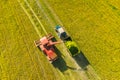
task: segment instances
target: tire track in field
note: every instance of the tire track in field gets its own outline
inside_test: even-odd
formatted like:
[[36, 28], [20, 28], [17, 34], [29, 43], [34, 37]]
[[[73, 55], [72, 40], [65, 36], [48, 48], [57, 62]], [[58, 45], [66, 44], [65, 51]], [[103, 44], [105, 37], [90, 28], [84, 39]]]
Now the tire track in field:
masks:
[[[56, 80], [57, 80], [58, 76], [57, 75]], [[56, 76], [56, 72], [54, 75]], [[32, 11], [33, 11], [33, 10], [32, 9]], [[53, 70], [53, 69], [52, 68], [52, 70]], [[54, 74], [54, 71], [53, 72]]]
[[[24, 11], [25, 9], [25, 12], [28, 17], [33, 25], [37, 31], [35, 32], [39, 31], [38, 30], [35, 24], [29, 14], [26, 10], [22, 5], [20, 2], [20, 7], [21, 5]], [[46, 76], [45, 71], [41, 63], [39, 63], [41, 67], [42, 72], [45, 80], [46, 80], [47, 77]], [[38, 61], [41, 62], [40, 57], [40, 56], [37, 52], [36, 54], [38, 58]], [[37, 33], [40, 35], [39, 37], [41, 37], [41, 35], [39, 34], [41, 33]]]
[[[23, 37], [24, 35], [22, 34], [22, 31], [19, 30], [19, 33], [20, 33], [21, 37], [22, 37], [23, 41], [27, 49], [28, 53], [28, 54], [27, 54], [30, 58], [32, 62], [32, 63], [34, 66], [37, 72], [39, 69], [37, 68], [37, 64], [35, 62], [32, 56], [28, 45], [27, 45], [27, 42], [26, 39], [24, 39], [24, 37]], [[16, 17], [15, 17], [15, 20], [17, 25], [20, 25], [19, 23], [20, 23], [20, 19], [17, 17], [16, 13], [15, 13], [16, 11], [13, 10], [11, 7], [13, 13]], [[41, 78], [38, 75], [39, 79]], [[22, 26], [24, 26], [23, 23]], [[20, 29], [20, 27], [18, 27]], [[24, 31], [25, 32], [25, 30]], [[10, 4], [10, 3], [9, 3]], [[10, 6], [11, 6], [11, 5]], [[15, 7], [15, 6], [14, 6]], [[38, 73], [39, 73], [39, 72]]]
[[[54, 73], [55, 79], [56, 80], [58, 80], [58, 78], [60, 76], [56, 75], [58, 73], [52, 69], [54, 68], [51, 68], [53, 73]], [[34, 13], [36, 14], [35, 11]]]
[[[54, 72], [52, 68], [52, 71], [54, 74], [56, 78], [56, 79], [57, 80], [57, 78], [60, 77], [55, 75], [58, 74]], [[30, 4], [29, 6], [31, 8], [32, 14], [33, 12], [35, 16], [36, 14], [35, 13], [31, 7], [30, 6]], [[43, 31], [46, 31], [47, 32], [44, 27], [43, 25], [41, 22], [40, 24], [42, 24], [41, 26], [44, 28], [41, 28], [45, 30]], [[37, 18], [37, 20], [39, 20], [39, 23], [40, 21], [38, 17], [36, 16]], [[26, 1], [27, 4], [29, 4], [28, 2]], [[39, 59], [40, 59], [40, 58], [39, 57]]]
[[[38, 73], [37, 73], [39, 76], [39, 68], [42, 70], [43, 69], [39, 67], [38, 67], [37, 63], [35, 63], [35, 61], [33, 60], [35, 60], [32, 56], [30, 50], [29, 45], [27, 45], [27, 40], [23, 38], [25, 37], [23, 37], [24, 35], [23, 36], [21, 31], [19, 31], [26, 46], [27, 50], [29, 54], [27, 55], [31, 58], [31, 62], [32, 61], [35, 68]], [[16, 17], [16, 21], [18, 25], [20, 23], [20, 19], [22, 18], [18, 18], [16, 14], [17, 13], [14, 13]], [[22, 24], [24, 32], [28, 32], [27, 31], [26, 29], [25, 31], [25, 26]], [[39, 77], [38, 75], [39, 79], [41, 79], [40, 76]], [[29, 40], [31, 40], [32, 41], [30, 37]], [[15, 7], [15, 6], [14, 5], [14, 7]], [[14, 12], [15, 12], [15, 11], [14, 10]], [[28, 34], [29, 33], [27, 33], [27, 34]], [[36, 53], [36, 52], [35, 51], [35, 53]], [[41, 65], [40, 64], [40, 66], [41, 66]]]
[[44, 27], [42, 23], [37, 16], [27, 1], [28, 0], [24, 0], [29, 8], [33, 14], [34, 16], [37, 20], [41, 26], [41, 27], [46, 35], [47, 35], [47, 32]]
[[34, 28], [39, 36], [40, 37], [42, 37], [41, 34], [37, 28], [35, 24], [29, 14], [24, 7], [19, 0], [18, 0], [18, 4], [19, 3], [21, 7], [24, 11], [28, 17]]
[[[32, 17], [31, 19], [29, 14], [23, 6], [22, 5], [22, 9], [23, 7], [26, 13], [28, 17], [29, 15], [29, 20], [30, 18], [33, 23], [35, 22], [32, 21]], [[38, 53], [38, 57], [37, 55], [39, 61], [41, 62], [40, 59], [40, 55]], [[32, 8], [31, 9], [33, 12]], [[45, 30], [44, 26], [43, 27]], [[48, 77], [43, 77], [46, 78]], [[27, 2], [27, 4], [28, 4], [28, 3]], [[29, 6], [30, 8], [30, 5]], [[34, 14], [35, 14], [35, 13], [34, 12]], [[36, 15], [36, 17], [37, 17], [37, 16]], [[41, 22], [41, 24], [42, 24], [42, 23]], [[35, 27], [36, 27], [36, 26], [35, 25]], [[44, 69], [43, 68], [43, 70], [44, 70]], [[45, 76], [45, 73], [44, 74]], [[45, 80], [46, 80], [46, 79], [45, 78]]]
[[[24, 10], [27, 15], [31, 21], [37, 31], [39, 31], [36, 26], [29, 14], [23, 6], [23, 8]], [[41, 65], [44, 78], [46, 80], [47, 77], [46, 76], [45, 71], [41, 63], [38, 63]], [[36, 52], [38, 59], [38, 61], [41, 62], [40, 57], [41, 56], [37, 53]], [[42, 35], [38, 36], [41, 37], [41, 36]], [[39, 32], [38, 34], [40, 34]], [[31, 39], [31, 41], [32, 41], [32, 40]]]
[[[27, 45], [26, 45], [28, 53], [28, 55], [27, 53], [28, 57], [30, 57], [32, 61], [36, 71], [38, 72], [39, 71], [37, 63], [35, 63], [35, 61], [33, 57], [30, 53], [32, 53], [30, 51], [30, 47]], [[23, 31], [19, 30], [19, 31], [21, 34], [22, 38], [24, 42], [24, 44], [27, 44], [27, 40], [23, 38], [25, 37], [22, 36], [26, 36], [22, 34], [24, 33], [21, 32], [25, 32], [24, 27], [23, 29], [22, 27]], [[29, 38], [29, 37], [28, 35], [27, 38]], [[38, 73], [37, 73], [38, 75], [40, 74]], [[39, 75], [38, 77], [40, 78]], [[20, 19], [20, 18], [19, 17], [19, 19]], [[26, 32], [27, 32], [27, 31], [26, 30]], [[30, 40], [31, 39], [29, 39], [29, 40]], [[32, 72], [32, 71], [31, 70], [31, 72]]]

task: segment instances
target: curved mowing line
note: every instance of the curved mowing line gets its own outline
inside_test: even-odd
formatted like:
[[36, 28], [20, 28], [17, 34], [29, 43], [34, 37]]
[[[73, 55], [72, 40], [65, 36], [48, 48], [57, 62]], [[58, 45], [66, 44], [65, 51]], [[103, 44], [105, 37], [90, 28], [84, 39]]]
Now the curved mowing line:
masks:
[[29, 14], [20, 2], [19, 0], [18, 1], [19, 3], [22, 8], [28, 17], [34, 27], [34, 28], [39, 36], [40, 37], [42, 37], [40, 32], [33, 21]]
[[47, 33], [47, 32], [44, 27], [42, 23], [37, 16], [31, 7], [28, 3], [27, 0], [25, 0], [25, 1], [30, 9], [34, 15], [35, 17], [38, 21], [42, 28], [45, 33], [46, 35]]

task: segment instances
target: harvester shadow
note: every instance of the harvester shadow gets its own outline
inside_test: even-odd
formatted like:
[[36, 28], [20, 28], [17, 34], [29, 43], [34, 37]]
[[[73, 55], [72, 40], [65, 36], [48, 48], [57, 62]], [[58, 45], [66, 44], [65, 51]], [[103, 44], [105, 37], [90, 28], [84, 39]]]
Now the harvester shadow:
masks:
[[79, 51], [81, 52], [77, 55], [73, 57], [76, 62], [81, 68], [83, 70], [87, 70], [87, 66], [90, 65], [89, 61], [88, 60], [84, 55], [82, 51]]
[[62, 72], [66, 71], [67, 69], [76, 70], [76, 68], [71, 67], [67, 65], [66, 64], [65, 60], [62, 58], [61, 54], [62, 54], [57, 48], [56, 46], [55, 48], [56, 52], [59, 58], [57, 60], [52, 63], [55, 68], [57, 68]]

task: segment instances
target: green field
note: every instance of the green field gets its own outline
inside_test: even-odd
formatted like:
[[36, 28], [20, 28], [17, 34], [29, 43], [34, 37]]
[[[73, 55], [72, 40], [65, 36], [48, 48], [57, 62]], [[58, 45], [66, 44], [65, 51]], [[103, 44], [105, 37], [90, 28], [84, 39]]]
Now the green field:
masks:
[[[94, 0], [56, 0], [0, 0], [0, 57], [0, 80], [119, 80], [120, 78], [120, 53], [119, 55], [120, 49], [120, 35], [119, 31], [120, 11], [119, 1], [115, 0], [106, 0], [102, 1]], [[34, 44], [34, 40], [37, 40], [48, 33], [52, 33], [59, 42], [60, 40], [54, 30], [55, 26], [59, 24], [59, 25], [64, 26], [66, 30], [73, 38], [80, 48], [81, 52], [78, 56], [71, 57], [64, 44], [65, 43], [58, 44], [56, 45], [57, 49], [56, 49], [59, 59], [52, 64], [50, 64], [46, 57]]]
[[119, 80], [120, 78], [120, 53], [120, 31], [119, 33], [120, 27], [120, 22], [119, 24], [120, 18], [120, 4], [119, 0], [70, 0], [72, 1], [68, 0], [47, 0], [50, 2], [48, 2], [53, 9], [55, 13], [56, 13], [63, 23], [63, 25], [72, 36], [74, 40], [78, 43], [80, 48], [88, 59], [91, 64], [97, 72], [99, 76], [100, 76], [102, 80]]
[[[70, 56], [64, 44], [64, 43], [57, 45], [57, 53], [59, 57], [59, 59], [52, 64], [51, 65], [45, 56], [34, 44], [34, 40], [38, 39], [46, 34], [51, 32], [55, 37], [56, 35], [56, 39], [59, 40], [54, 30], [54, 26], [59, 22], [55, 22], [55, 19], [50, 18], [52, 15], [48, 13], [48, 14], [45, 12], [50, 11], [46, 9], [44, 4], [42, 0], [38, 5], [35, 0], [31, 1], [31, 0], [28, 1], [24, 0], [26, 1], [20, 0], [22, 1], [17, 0], [13, 1], [14, 0], [6, 0], [2, 1], [2, 0], [0, 2], [0, 43], [1, 41], [0, 48], [0, 80], [87, 80], [89, 79], [94, 80], [99, 79], [99, 78], [94, 70], [88, 62], [85, 62], [86, 60], [83, 55], [78, 55], [82, 58], [78, 59], [79, 57], [76, 56], [75, 59]], [[41, 4], [42, 8], [39, 8]], [[87, 68], [87, 70], [85, 69], [83, 68]]]

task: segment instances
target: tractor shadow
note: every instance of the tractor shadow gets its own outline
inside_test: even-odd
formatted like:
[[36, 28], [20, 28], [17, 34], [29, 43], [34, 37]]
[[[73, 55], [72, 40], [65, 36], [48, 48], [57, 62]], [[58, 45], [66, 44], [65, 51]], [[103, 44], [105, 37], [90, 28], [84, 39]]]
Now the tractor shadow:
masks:
[[51, 64], [56, 68], [57, 68], [62, 72], [66, 71], [67, 69], [76, 70], [76, 68], [71, 67], [65, 64], [67, 63], [65, 61], [61, 56], [62, 53], [56, 48], [58, 47], [55, 47], [56, 52], [58, 56], [58, 59]]
[[76, 62], [82, 69], [83, 70], [87, 70], [87, 66], [90, 65], [89, 61], [88, 60], [85, 56], [81, 50], [80, 53], [78, 55], [74, 56], [73, 57]]

